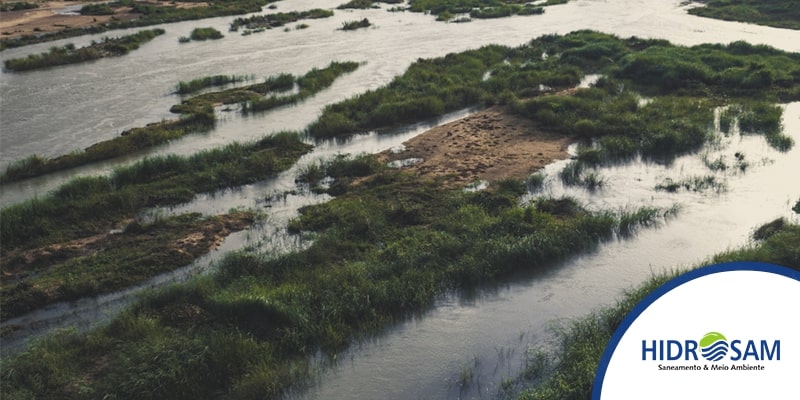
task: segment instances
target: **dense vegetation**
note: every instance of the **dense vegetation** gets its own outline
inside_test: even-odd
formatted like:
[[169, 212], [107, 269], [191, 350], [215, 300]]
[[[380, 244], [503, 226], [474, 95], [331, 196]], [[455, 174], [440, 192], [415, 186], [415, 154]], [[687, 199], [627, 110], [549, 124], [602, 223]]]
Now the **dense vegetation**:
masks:
[[534, 15], [541, 14], [545, 11], [543, 7], [552, 5], [568, 3], [568, 0], [549, 0], [535, 6], [529, 4], [523, 1], [515, 0], [410, 0], [408, 10], [414, 12], [423, 12], [437, 15], [437, 20], [442, 21], [449, 21], [457, 14], [469, 14], [474, 18], [500, 18], [515, 15]]
[[35, 198], [1, 209], [0, 237], [3, 255], [17, 249], [26, 249], [74, 239], [111, 230], [116, 222], [133, 215], [142, 208], [177, 204], [189, 201], [198, 193], [239, 186], [261, 180], [288, 167], [310, 148], [293, 133], [279, 133], [251, 143], [244, 144], [234, 143], [221, 148], [201, 152], [189, 157], [171, 155], [146, 158], [132, 166], [118, 168], [110, 176], [77, 178], [65, 184], [47, 196]]
[[[214, 126], [216, 119], [213, 106], [218, 103], [227, 104], [242, 103], [243, 112], [258, 112], [289, 104], [294, 104], [307, 98], [330, 86], [334, 80], [343, 74], [355, 70], [360, 64], [353, 62], [334, 62], [322, 69], [314, 68], [302, 76], [296, 78], [290, 74], [281, 74], [266, 78], [264, 82], [243, 87], [208, 93], [189, 98], [171, 108], [172, 112], [182, 114], [180, 119], [152, 124], [145, 127], [135, 128], [123, 132], [121, 136], [92, 145], [81, 152], [76, 152], [50, 159], [33, 155], [9, 165], [4, 173], [0, 178], [0, 182], [12, 182], [119, 156], [167, 142], [187, 134], [204, 131]], [[178, 89], [194, 89], [228, 79], [213, 77], [178, 85]], [[278, 93], [290, 91], [296, 83], [299, 88], [298, 94], [278, 95]]]
[[591, 248], [618, 230], [635, 229], [636, 222], [649, 223], [657, 214], [650, 212], [619, 216], [607, 213], [592, 214], [570, 199], [540, 199], [527, 206], [519, 206], [518, 197], [524, 190], [523, 182], [506, 181], [490, 192], [442, 191], [441, 185], [377, 167], [363, 168], [363, 157], [350, 165], [340, 159], [329, 172], [344, 180], [367, 174], [375, 174], [341, 190], [342, 195], [327, 203], [302, 209], [302, 216], [290, 225], [290, 230], [315, 236], [309, 249], [278, 256], [243, 252], [229, 256], [218, 265], [216, 273], [154, 294], [103, 328], [84, 334], [69, 331], [41, 341], [13, 360], [4, 360], [2, 395], [7, 398], [32, 395], [73, 398], [109, 395], [119, 398], [199, 398], [222, 395], [240, 399], [276, 397], [286, 388], [303, 382], [310, 370], [309, 357], [320, 349], [332, 355], [353, 340], [380, 329], [406, 313], [425, 309], [437, 295], [451, 288], [470, 286], [513, 271], [544, 269], [548, 262]]
[[33, 9], [39, 8], [39, 5], [37, 3], [23, 2], [9, 2], [0, 4], [0, 11], [4, 12], [13, 11], [17, 11]]
[[700, 16], [725, 20], [747, 22], [782, 28], [795, 29], [800, 29], [800, 3], [793, 0], [773, 0], [769, 1], [759, 0], [698, 0], [698, 2], [705, 3], [704, 7], [692, 8], [689, 13]]
[[130, 12], [138, 16], [130, 20], [114, 19], [104, 24], [80, 28], [68, 28], [57, 32], [25, 36], [17, 38], [0, 39], [0, 49], [15, 47], [89, 34], [97, 34], [110, 30], [137, 27], [189, 20], [194, 20], [221, 16], [236, 15], [257, 12], [272, 0], [211, 0], [203, 3], [207, 4], [194, 7], [180, 7], [173, 5], [165, 5], [133, 0], [118, 0], [105, 5], [88, 5], [84, 13], [90, 15], [107, 15], [121, 9], [130, 9]]
[[[614, 305], [569, 323], [562, 331], [559, 346], [555, 354], [551, 356], [539, 353], [520, 378], [529, 387], [517, 396], [519, 400], [546, 400], [586, 399], [590, 398], [594, 379], [601, 356], [617, 327], [634, 306], [654, 290], [677, 274], [676, 273], [656, 276], [625, 295]], [[714, 256], [710, 263], [717, 263], [735, 261], [760, 261], [789, 267], [800, 270], [800, 226], [784, 223], [768, 237], [754, 241], [751, 245]]]
[[[617, 234], [624, 235], [659, 218], [661, 211], [647, 208], [631, 213], [590, 212], [570, 198], [538, 198], [525, 205], [518, 202], [526, 184], [515, 180], [500, 181], [481, 193], [442, 189], [442, 183], [384, 169], [372, 156], [341, 157], [303, 170], [298, 179], [314, 185], [324, 175], [337, 179], [327, 190], [338, 197], [326, 203], [303, 208], [299, 217], [288, 225], [291, 232], [314, 239], [308, 248], [282, 255], [243, 251], [222, 259], [214, 273], [152, 294], [105, 326], [87, 333], [66, 331], [37, 342], [21, 355], [3, 361], [2, 397], [117, 398], [276, 398], [287, 388], [304, 383], [313, 372], [310, 357], [321, 353], [333, 356], [348, 345], [430, 305], [437, 296], [449, 290], [474, 286], [513, 272], [542, 270], [555, 261], [589, 249]], [[315, 136], [333, 136], [410, 122], [479, 103], [501, 103], [547, 130], [599, 142], [596, 147], [581, 148], [578, 162], [588, 166], [641, 152], [656, 159], [695, 149], [707, 140], [715, 106], [729, 105], [729, 119], [768, 136], [781, 110], [771, 102], [800, 98], [800, 66], [797, 55], [739, 42], [726, 46], [675, 47], [661, 40], [622, 39], [585, 30], [564, 36], [546, 36], [518, 48], [491, 46], [416, 63], [387, 86], [326, 107], [320, 119], [307, 130]], [[3, 210], [2, 240], [20, 248], [45, 242], [57, 233], [59, 241], [87, 230], [84, 212], [103, 213], [105, 203], [119, 210], [131, 200], [100, 197], [84, 209], [67, 202], [75, 193], [119, 193], [119, 188], [138, 194], [155, 184], [159, 189], [158, 204], [185, 201], [197, 189], [184, 190], [184, 180], [198, 185], [224, 182], [254, 169], [249, 157], [236, 153], [210, 176], [201, 170], [213, 160], [159, 158], [142, 161], [136, 170], [106, 178], [85, 178], [55, 191], [53, 200], [37, 199]], [[569, 351], [539, 390], [522, 394], [528, 398], [553, 398], [573, 389], [564, 398], [581, 398], [594, 373], [606, 333], [626, 310], [580, 325], [564, 346]], [[798, 233], [783, 227], [765, 241], [777, 241], [780, 253], [797, 261]], [[593, 88], [571, 90], [588, 72], [604, 75]], [[198, 96], [217, 103], [235, 95], [237, 89]], [[300, 91], [326, 81], [327, 72], [305, 82], [295, 79]], [[198, 105], [188, 98], [177, 111], [184, 112]], [[162, 179], [139, 188], [140, 179]], [[643, 102], [640, 92], [656, 97]], [[582, 347], [584, 336], [596, 341]], [[173, 179], [168, 171], [186, 172]]]
[[246, 18], [236, 18], [230, 25], [230, 32], [236, 32], [242, 27], [245, 29], [244, 34], [278, 27], [304, 19], [318, 19], [331, 17], [334, 13], [330, 10], [320, 9], [314, 9], [306, 11], [298, 12], [294, 11], [285, 13], [274, 13], [262, 15], [256, 15]]
[[375, 0], [377, 1], [369, 0], [352, 0], [338, 6], [337, 9], [361, 9], [378, 8], [377, 3], [398, 4], [404, 2], [401, 0]]
[[[601, 148], [583, 155], [586, 161], [600, 162], [604, 159], [630, 156], [638, 152], [655, 157], [671, 156], [696, 149], [706, 141], [715, 106], [731, 104], [743, 130], [764, 134], [775, 147], [785, 149], [791, 146], [791, 139], [780, 133], [780, 108], [770, 102], [800, 100], [800, 55], [740, 42], [723, 45], [675, 46], [661, 40], [621, 39], [596, 32], [582, 31], [563, 36], [544, 36], [518, 48], [491, 46], [428, 60], [420, 60], [386, 86], [325, 107], [319, 120], [307, 128], [311, 135], [325, 137], [348, 134], [417, 121], [476, 104], [506, 103], [513, 111], [530, 118], [544, 129], [588, 139], [599, 137]], [[604, 75], [594, 87], [558, 93], [576, 85], [583, 75], [600, 72]], [[640, 101], [642, 94], [656, 97], [649, 101]]]
[[123, 289], [138, 284], [151, 277], [187, 265], [211, 249], [219, 238], [247, 227], [254, 222], [254, 212], [237, 212], [227, 215], [203, 218], [198, 214], [187, 214], [157, 219], [153, 222], [132, 222], [113, 235], [93, 237], [86, 246], [51, 246], [40, 252], [6, 254], [1, 265], [6, 275], [0, 288], [0, 319], [5, 320], [59, 301], [69, 301]]
[[196, 28], [192, 30], [189, 37], [183, 37], [179, 38], [179, 42], [187, 42], [192, 40], [196, 41], [217, 40], [223, 38], [224, 36], [221, 32], [211, 27], [207, 27], [205, 28]]
[[370, 21], [366, 17], [365, 19], [354, 21], [347, 21], [343, 22], [341, 30], [346, 31], [352, 30], [356, 30], [362, 28], [366, 28], [372, 25]]
[[8, 59], [3, 63], [6, 69], [12, 71], [24, 71], [62, 65], [84, 62], [112, 56], [121, 56], [139, 48], [141, 44], [145, 43], [166, 32], [162, 29], [153, 29], [151, 30], [144, 30], [137, 33], [116, 38], [105, 38], [100, 42], [93, 42], [89, 46], [77, 48], [72, 44], [68, 44], [61, 47], [52, 47], [47, 53], [34, 54], [21, 58]]

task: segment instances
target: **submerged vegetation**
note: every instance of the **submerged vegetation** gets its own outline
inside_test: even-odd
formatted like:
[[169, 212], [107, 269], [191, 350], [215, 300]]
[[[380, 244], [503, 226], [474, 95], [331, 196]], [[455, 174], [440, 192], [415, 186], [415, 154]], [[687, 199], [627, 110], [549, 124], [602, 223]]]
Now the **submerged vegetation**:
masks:
[[144, 30], [137, 33], [116, 38], [105, 38], [100, 42], [93, 42], [89, 46], [77, 48], [71, 43], [60, 47], [52, 47], [48, 52], [39, 54], [32, 54], [22, 58], [7, 59], [4, 63], [6, 69], [12, 71], [24, 71], [89, 61], [112, 56], [121, 56], [139, 48], [139, 46], [166, 32], [162, 29], [154, 29], [150, 30]]
[[800, 29], [800, 3], [793, 0], [774, 0], [770, 1], [756, 0], [696, 0], [706, 6], [693, 8], [688, 13], [700, 16], [719, 19], [753, 23], [781, 28]]
[[[214, 17], [244, 14], [258, 12], [272, 0], [211, 0], [203, 2], [192, 2], [193, 7], [182, 7], [177, 4], [169, 2], [145, 2], [133, 0], [117, 0], [106, 4], [94, 4], [86, 5], [81, 13], [87, 15], [112, 15], [112, 19], [108, 22], [83, 28], [66, 28], [56, 32], [22, 36], [18, 38], [8, 38], [0, 39], [0, 49], [11, 48], [89, 34], [98, 34], [111, 30], [138, 27], [190, 20], [194, 20]], [[115, 18], [119, 14], [133, 15], [133, 18]]]
[[[438, 182], [424, 181], [398, 171], [363, 169], [364, 157], [335, 161], [338, 176], [373, 174], [343, 188], [340, 196], [329, 202], [303, 208], [300, 217], [289, 225], [291, 231], [315, 237], [309, 248], [283, 255], [234, 253], [220, 262], [214, 274], [155, 293], [110, 323], [87, 334], [66, 332], [39, 342], [4, 365], [2, 396], [15, 397], [29, 392], [44, 396], [57, 393], [63, 398], [94, 397], [102, 393], [125, 398], [194, 398], [223, 394], [236, 398], [273, 398], [292, 385], [300, 384], [310, 373], [309, 356], [320, 350], [332, 355], [362, 336], [381, 329], [395, 319], [429, 306], [436, 296], [449, 289], [472, 286], [512, 272], [545, 268], [548, 262], [590, 249], [620, 229], [623, 218], [607, 213], [591, 213], [570, 199], [540, 199], [521, 207], [518, 200], [525, 187], [521, 181], [504, 181], [493, 191], [466, 193], [459, 190], [443, 191]], [[644, 224], [654, 218], [650, 212], [636, 215]], [[71, 384], [81, 376], [81, 393]], [[86, 374], [86, 365], [94, 365], [94, 373]], [[98, 366], [97, 359], [109, 360]]]
[[[182, 114], [179, 119], [157, 123], [123, 132], [121, 136], [92, 145], [81, 152], [77, 152], [50, 159], [33, 155], [9, 165], [0, 179], [2, 183], [12, 182], [119, 156], [167, 142], [193, 132], [200, 132], [213, 127], [216, 121], [214, 106], [219, 103], [226, 104], [241, 103], [244, 113], [265, 111], [283, 105], [294, 104], [307, 98], [330, 86], [339, 77], [358, 68], [359, 64], [354, 62], [333, 62], [325, 68], [314, 68], [299, 78], [289, 74], [281, 74], [267, 78], [264, 82], [243, 87], [202, 94], [185, 100], [171, 108], [172, 112]], [[225, 76], [205, 78], [184, 84], [179, 82], [178, 89], [193, 90], [228, 80]], [[276, 94], [292, 90], [296, 84], [300, 89], [296, 94], [284, 95]]]
[[[559, 334], [559, 344], [553, 355], [539, 353], [519, 379], [527, 387], [516, 397], [520, 400], [538, 400], [585, 399], [591, 398], [594, 379], [602, 354], [616, 329], [628, 313], [651, 292], [678, 274], [669, 273], [656, 276], [626, 294], [614, 305], [584, 317], [572, 321], [562, 328]], [[800, 225], [782, 224], [766, 238], [743, 248], [726, 252], [715, 256], [709, 263], [718, 263], [734, 261], [761, 261], [800, 270]], [[773, 220], [769, 225], [776, 225]]]

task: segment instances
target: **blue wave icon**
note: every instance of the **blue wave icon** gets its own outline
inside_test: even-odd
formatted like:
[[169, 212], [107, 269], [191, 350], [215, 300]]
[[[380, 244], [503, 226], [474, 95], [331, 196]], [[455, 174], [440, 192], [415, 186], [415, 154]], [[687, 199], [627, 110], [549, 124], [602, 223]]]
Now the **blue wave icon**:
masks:
[[702, 349], [701, 353], [704, 358], [710, 361], [717, 361], [723, 358], [727, 353], [729, 349], [729, 346], [727, 342], [723, 340], [720, 340], [709, 346]]

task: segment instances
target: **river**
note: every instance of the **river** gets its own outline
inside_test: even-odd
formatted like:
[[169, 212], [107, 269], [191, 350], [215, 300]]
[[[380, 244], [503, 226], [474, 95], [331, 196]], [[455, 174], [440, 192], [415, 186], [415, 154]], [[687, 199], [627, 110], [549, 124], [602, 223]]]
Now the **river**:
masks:
[[[128, 56], [21, 74], [0, 72], [0, 168], [31, 153], [54, 157], [115, 136], [126, 129], [173, 117], [167, 110], [181, 99], [172, 92], [176, 82], [214, 74], [251, 74], [267, 76], [283, 72], [300, 74], [333, 61], [367, 61], [356, 71], [337, 80], [332, 87], [297, 105], [253, 116], [224, 113], [215, 131], [186, 137], [163, 146], [127, 157], [5, 186], [0, 196], [3, 206], [47, 192], [75, 175], [106, 173], [148, 155], [170, 153], [189, 154], [236, 140], [243, 141], [285, 129], [301, 129], [317, 117], [324, 105], [386, 84], [418, 58], [433, 57], [489, 44], [519, 45], [542, 34], [594, 29], [623, 36], [662, 38], [684, 45], [742, 40], [800, 52], [800, 32], [699, 18], [685, 14], [685, 7], [672, 0], [580, 0], [547, 8], [545, 15], [445, 24], [428, 15], [370, 10], [337, 11], [333, 18], [307, 21], [309, 29], [286, 32], [280, 29], [244, 36], [226, 32], [231, 17], [164, 25], [167, 32]], [[699, 155], [683, 157], [668, 166], [642, 162], [600, 170], [608, 183], [595, 193], [564, 187], [554, 177], [564, 161], [549, 166], [545, 192], [555, 195], [570, 194], [595, 209], [682, 205], [678, 215], [629, 239], [611, 241], [590, 254], [571, 259], [534, 276], [521, 276], [474, 293], [453, 293], [438, 301], [432, 309], [339, 356], [337, 365], [320, 373], [316, 385], [290, 397], [311, 399], [334, 398], [368, 399], [381, 398], [486, 398], [494, 395], [501, 380], [517, 375], [529, 346], [547, 344], [551, 337], [547, 328], [559, 321], [584, 314], [617, 298], [622, 291], [656, 272], [692, 265], [719, 251], [745, 244], [753, 227], [778, 216], [791, 216], [790, 207], [800, 194], [800, 188], [786, 184], [800, 167], [798, 150], [780, 154], [765, 145], [763, 138], [733, 135], [720, 148], [703, 150], [731, 158], [734, 151], [743, 151], [752, 165], [745, 174], [726, 174], [727, 191], [671, 194], [652, 191], [655, 184], [665, 177], [689, 176], [702, 168]], [[322, 142], [294, 168], [269, 181], [217, 194], [200, 196], [192, 203], [168, 212], [198, 210], [212, 215], [239, 205], [269, 207], [269, 217], [261, 227], [232, 236], [219, 251], [174, 274], [156, 278], [146, 286], [159, 285], [205, 271], [222, 253], [244, 247], [289, 249], [303, 244], [286, 235], [283, 227], [299, 206], [327, 199], [305, 193], [272, 198], [294, 188], [293, 175], [299, 166], [336, 153], [375, 152], [390, 148], [425, 130], [426, 124], [386, 134], [359, 135], [347, 140]], [[66, 323], [85, 327], [125, 306], [135, 291], [128, 291], [46, 310], [55, 322], [34, 330], [36, 335]], [[179, 44], [177, 39], [199, 26], [212, 26], [227, 34], [224, 40]], [[87, 44], [93, 37], [83, 37], [0, 52], [2, 60], [46, 50], [50, 46], [66, 43]], [[336, 7], [340, 1], [285, 0], [277, 3], [278, 11]], [[800, 105], [787, 106], [784, 123], [787, 133], [800, 143]], [[374, 28], [350, 32], [335, 31], [343, 22], [366, 17], [375, 24]], [[468, 385], [462, 385], [465, 371], [473, 375]], [[40, 320], [32, 314], [21, 319]]]

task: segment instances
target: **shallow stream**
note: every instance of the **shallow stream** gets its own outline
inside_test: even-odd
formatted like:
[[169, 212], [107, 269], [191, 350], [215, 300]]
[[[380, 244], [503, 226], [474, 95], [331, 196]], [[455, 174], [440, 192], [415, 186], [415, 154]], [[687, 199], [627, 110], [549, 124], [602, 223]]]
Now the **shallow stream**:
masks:
[[[153, 150], [4, 187], [0, 199], [3, 206], [46, 193], [76, 175], [105, 173], [148, 155], [172, 153], [190, 154], [237, 140], [244, 141], [282, 130], [300, 130], [317, 117], [324, 105], [386, 84], [419, 57], [434, 57], [487, 44], [518, 45], [543, 34], [592, 29], [627, 36], [662, 38], [684, 45], [740, 40], [766, 44], [790, 51], [800, 51], [800, 32], [693, 17], [685, 13], [685, 7], [672, 0], [577, 0], [565, 5], [548, 7], [545, 15], [445, 24], [428, 15], [371, 10], [337, 11], [333, 18], [307, 21], [309, 29], [287, 32], [277, 29], [245, 36], [227, 32], [230, 17], [165, 25], [167, 32], [128, 56], [28, 73], [0, 73], [0, 168], [31, 154], [56, 156], [117, 136], [123, 130], [174, 117], [167, 110], [181, 99], [172, 92], [177, 82], [214, 74], [273, 75], [284, 71], [299, 75], [334, 60], [367, 62], [356, 71], [337, 80], [332, 87], [298, 105], [246, 117], [227, 111], [214, 131], [189, 136]], [[768, 147], [762, 137], [723, 136], [719, 146], [704, 150], [707, 160], [723, 156], [731, 164], [737, 151], [744, 153], [750, 165], [745, 173], [729, 172], [719, 174], [727, 190], [669, 193], [653, 190], [664, 178], [680, 179], [709, 174], [700, 154], [678, 158], [668, 166], [640, 161], [597, 171], [606, 181], [597, 191], [565, 187], [555, 177], [566, 161], [548, 166], [544, 194], [574, 196], [593, 209], [633, 209], [640, 206], [681, 207], [677, 215], [624, 240], [615, 240], [601, 245], [595, 252], [567, 260], [535, 275], [517, 277], [472, 293], [452, 293], [439, 300], [431, 310], [405, 321], [338, 357], [337, 365], [320, 373], [316, 386], [290, 397], [310, 399], [345, 398], [351, 399], [492, 398], [503, 379], [516, 376], [530, 347], [549, 343], [548, 327], [614, 301], [622, 291], [661, 271], [693, 265], [715, 253], [745, 244], [755, 226], [780, 216], [792, 217], [790, 208], [800, 195], [794, 174], [800, 170], [800, 151], [780, 153]], [[328, 199], [301, 191], [293, 195], [295, 174], [302, 165], [340, 153], [378, 152], [395, 146], [425, 130], [425, 124], [384, 134], [371, 133], [344, 140], [322, 142], [290, 170], [262, 183], [195, 198], [194, 202], [167, 212], [199, 211], [214, 215], [235, 207], [263, 207], [269, 216], [260, 226], [231, 236], [218, 251], [177, 272], [156, 278], [142, 287], [158, 286], [206, 271], [223, 253], [242, 248], [285, 250], [303, 246], [303, 242], [286, 234], [284, 226], [300, 206]], [[23, 323], [29, 327], [3, 342], [4, 352], [20, 342], [60, 326], [89, 326], [112, 316], [128, 303], [139, 288], [70, 304], [61, 304], [3, 324]], [[199, 26], [212, 26], [227, 34], [224, 40], [179, 44], [177, 39]], [[51, 46], [72, 42], [81, 46], [98, 37], [83, 37], [0, 52], [1, 60], [44, 51]], [[279, 11], [336, 7], [341, 1], [287, 0], [277, 3]], [[789, 105], [784, 115], [786, 133], [800, 145], [800, 104]], [[377, 27], [353, 32], [336, 31], [343, 22], [368, 17]], [[445, 122], [464, 114], [446, 115]]]

